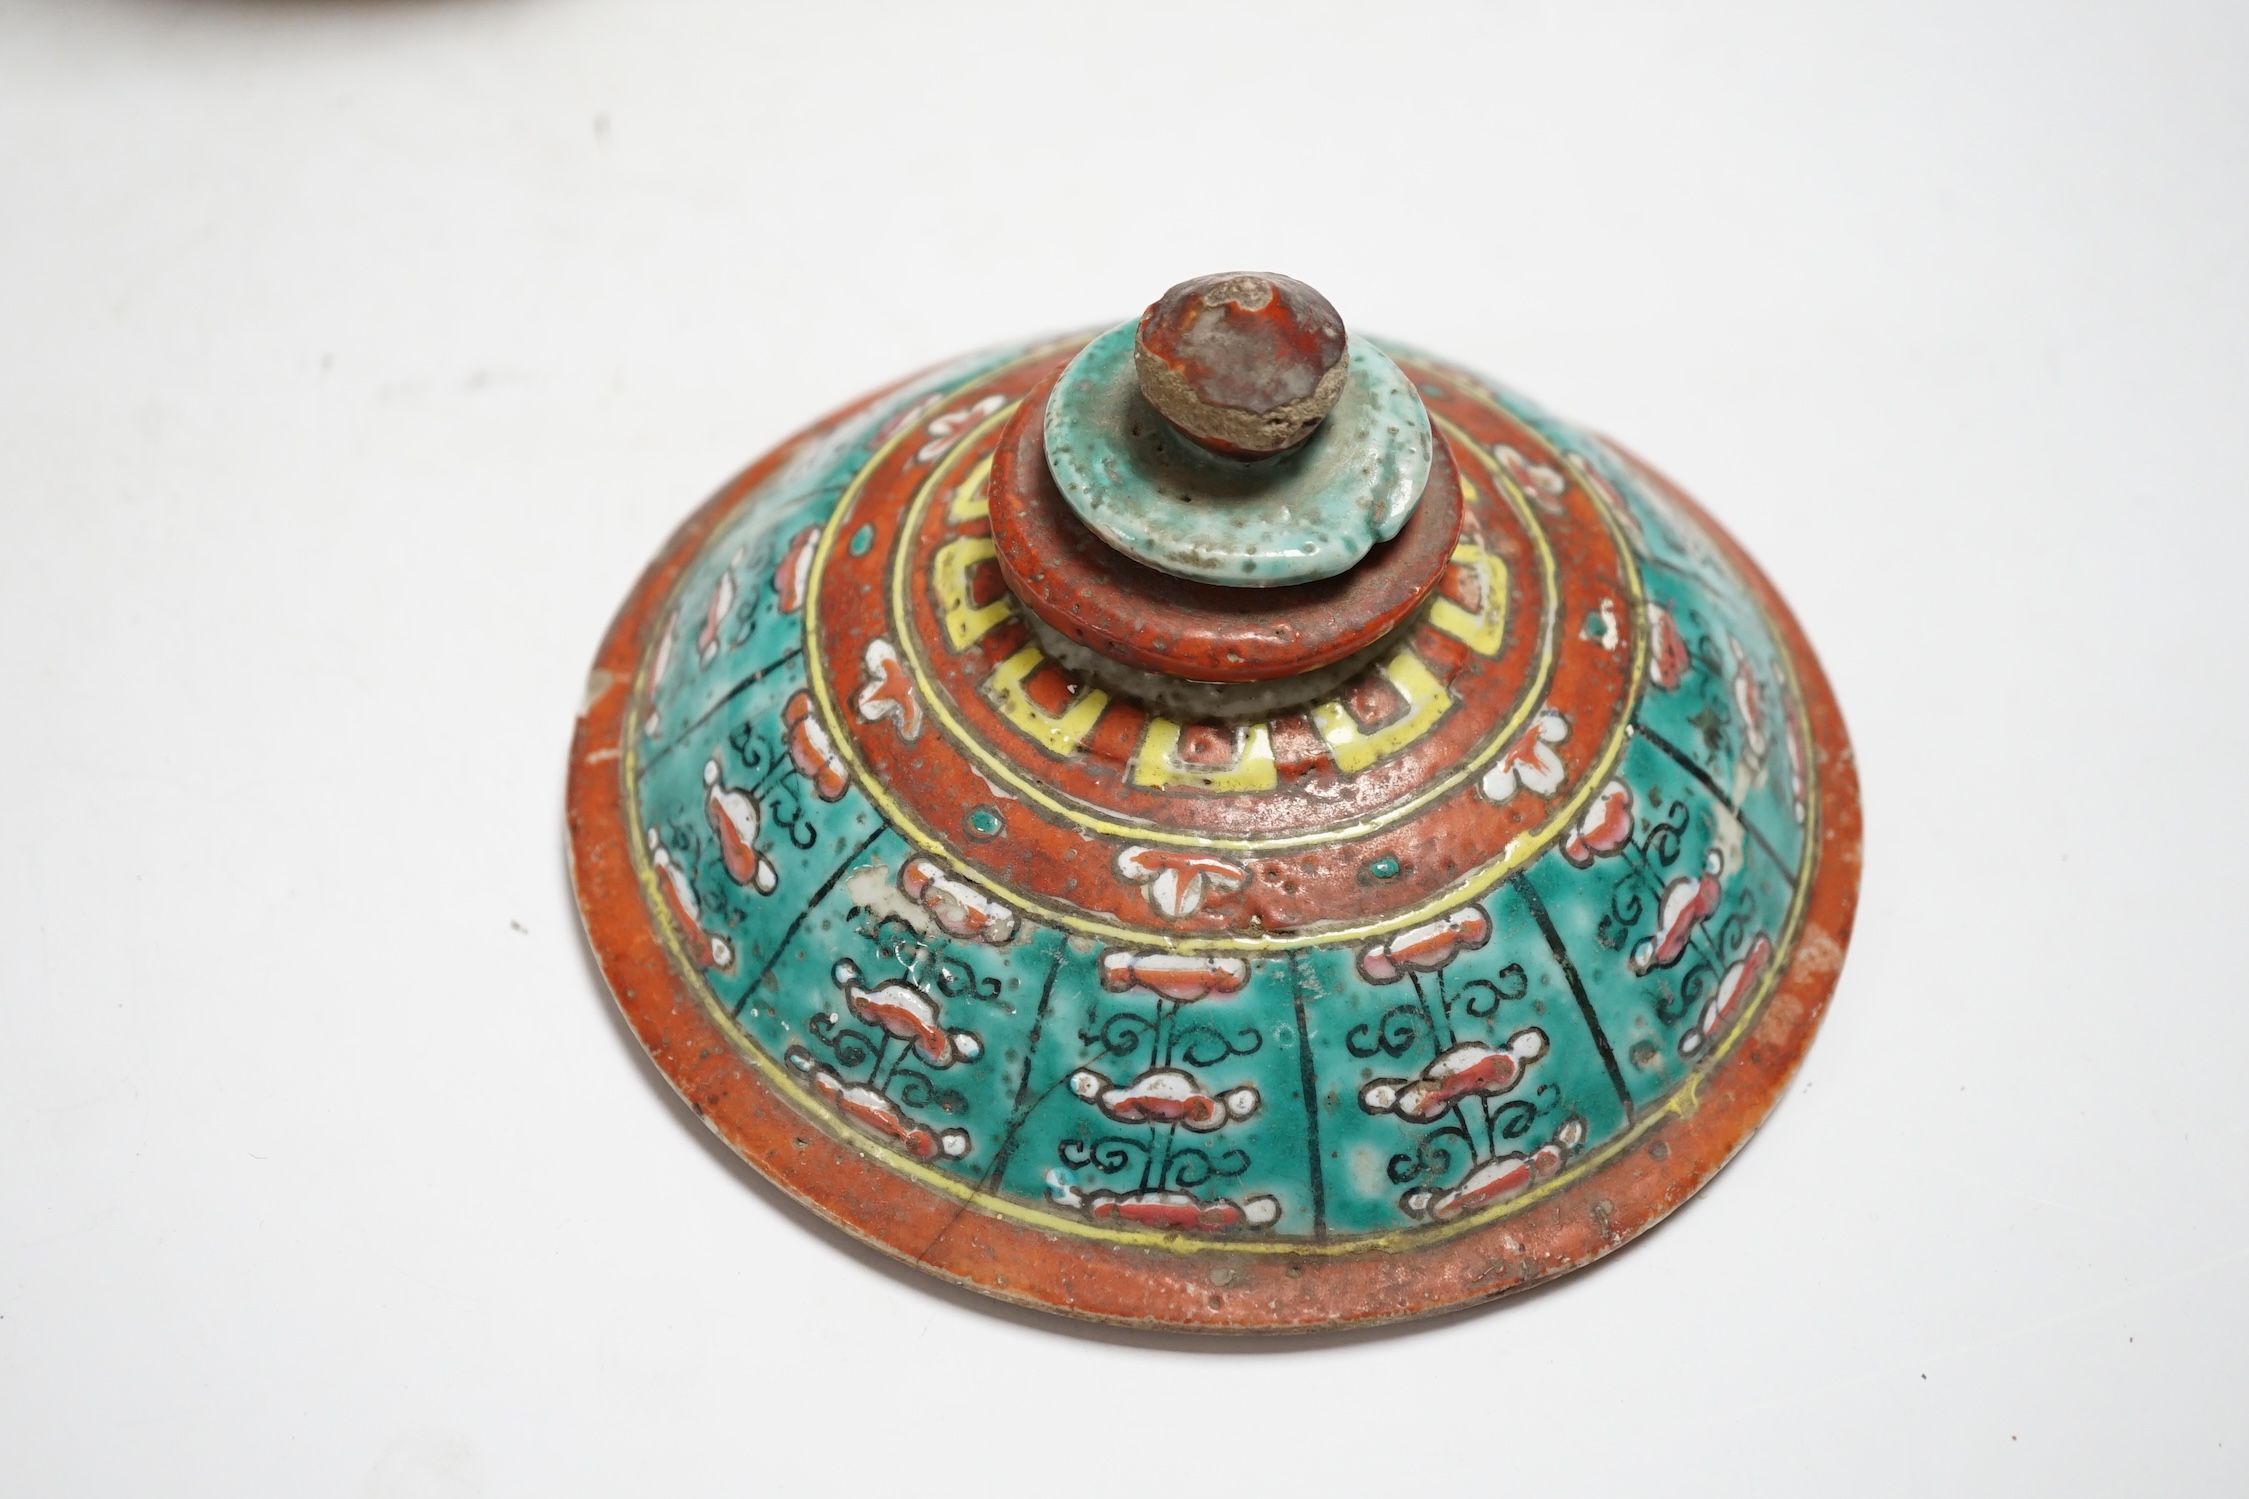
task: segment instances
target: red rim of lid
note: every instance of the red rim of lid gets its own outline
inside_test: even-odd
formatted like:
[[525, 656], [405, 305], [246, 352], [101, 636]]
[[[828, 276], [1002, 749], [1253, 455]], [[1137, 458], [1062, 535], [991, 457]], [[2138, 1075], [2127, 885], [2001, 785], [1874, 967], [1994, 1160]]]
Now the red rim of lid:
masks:
[[1430, 474], [1420, 501], [1396, 538], [1376, 545], [1354, 568], [1333, 578], [1275, 587], [1226, 587], [1168, 575], [1124, 555], [1100, 539], [1070, 509], [1047, 467], [1043, 436], [1046, 402], [1057, 377], [1051, 375], [1027, 396], [1002, 435], [989, 480], [989, 513], [999, 566], [1010, 590], [1048, 625], [1090, 649], [1126, 665], [1190, 680], [1235, 683], [1285, 678], [1337, 662], [1375, 643], [1412, 613], [1440, 583], [1462, 525], [1462, 495], [1457, 468], [1442, 433], [1435, 432]]

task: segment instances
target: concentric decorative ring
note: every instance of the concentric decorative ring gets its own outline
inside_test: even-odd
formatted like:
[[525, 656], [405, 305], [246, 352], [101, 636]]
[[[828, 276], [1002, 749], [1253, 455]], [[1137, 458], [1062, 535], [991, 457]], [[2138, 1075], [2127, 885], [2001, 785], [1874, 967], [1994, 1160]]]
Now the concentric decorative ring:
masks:
[[1217, 455], [1177, 431], [1146, 402], [1133, 364], [1135, 325], [1129, 322], [1094, 339], [1060, 376], [1046, 408], [1045, 433], [1048, 465], [1065, 499], [1083, 522], [1112, 547], [1161, 572], [1223, 586], [1277, 586], [1333, 577], [1358, 563], [1375, 544], [1397, 535], [1422, 492], [1432, 456], [1429, 420], [1410, 382], [1389, 357], [1365, 338], [1349, 338], [1349, 373], [1339, 402], [1309, 439], [1283, 453], [1248, 459]]
[[[1537, 445], [1530, 431], [1453, 396], [1431, 406], [1473, 424], [1453, 446], [1476, 455], [1479, 480], [1463, 477], [1463, 528], [1434, 605], [1397, 649], [1331, 698], [1259, 722], [1185, 721], [1111, 694], [1045, 656], [998, 571], [988, 500], [989, 467], [1009, 407], [1053, 365], [1014, 367], [994, 380], [992, 413], [935, 462], [897, 448], [874, 460], [842, 499], [810, 566], [805, 605], [809, 675], [837, 754], [894, 824], [993, 898], [1068, 930], [1202, 951], [1270, 951], [1400, 929], [1503, 879], [1553, 838], [1620, 751], [1638, 663], [1637, 574], [1600, 502], [1579, 484], [1542, 509], [1513, 493], [1476, 429]], [[1557, 725], [1574, 737], [1568, 755], [1583, 768], [1558, 797], [1487, 793], [1480, 787], [1508, 757], [1532, 752]], [[896, 682], [932, 730], [909, 738], [852, 707], [876, 659], [897, 662]], [[1142, 847], [1215, 862], [1175, 900], [1127, 852]], [[1593, 637], [1567, 623], [1603, 613], [1624, 623]], [[1002, 832], [974, 838], [961, 820], [978, 809]]]
[[1427, 599], [1442, 581], [1461, 534], [1462, 500], [1458, 469], [1445, 442], [1437, 439], [1422, 498], [1398, 536], [1375, 547], [1359, 565], [1334, 578], [1264, 589], [1233, 588], [1179, 578], [1142, 565], [1096, 538], [1063, 501], [1044, 460], [1043, 419], [1053, 377], [1033, 391], [1007, 423], [994, 451], [987, 492], [997, 564], [1013, 595], [1054, 629], [1107, 657], [1147, 671], [1204, 682], [1269, 681], [1310, 672], [1377, 644]]

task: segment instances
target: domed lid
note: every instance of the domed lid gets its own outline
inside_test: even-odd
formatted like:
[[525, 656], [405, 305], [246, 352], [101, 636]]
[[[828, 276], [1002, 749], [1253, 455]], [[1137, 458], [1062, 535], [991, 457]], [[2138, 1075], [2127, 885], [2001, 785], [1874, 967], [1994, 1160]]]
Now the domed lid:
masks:
[[1116, 1321], [1211, 1329], [1303, 1328], [1396, 1319], [1500, 1294], [1590, 1261], [1658, 1220], [1724, 1162], [1768, 1112], [1817, 1026], [1847, 942], [1859, 861], [1856, 785], [1843, 725], [1809, 646], [1756, 567], [1692, 501], [1630, 454], [1456, 368], [1366, 339], [1301, 282], [1241, 274], [1191, 281], [1107, 332], [983, 353], [860, 401], [760, 459], [687, 522], [632, 592], [601, 651], [579, 723], [569, 787], [573, 872], [592, 945], [631, 1025], [691, 1106], [756, 1168], [836, 1224], [933, 1273], [1015, 1301]]

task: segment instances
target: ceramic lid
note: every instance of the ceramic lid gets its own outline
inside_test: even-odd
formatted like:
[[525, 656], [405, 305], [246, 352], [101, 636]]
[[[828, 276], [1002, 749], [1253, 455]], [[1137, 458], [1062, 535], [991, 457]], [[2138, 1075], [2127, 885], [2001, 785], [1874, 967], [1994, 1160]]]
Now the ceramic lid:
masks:
[[631, 1026], [692, 1108], [755, 1167], [834, 1224], [934, 1274], [1015, 1301], [1113, 1321], [1202, 1329], [1298, 1329], [1396, 1319], [1495, 1296], [1591, 1261], [1654, 1223], [1706, 1180], [1763, 1120], [1818, 1025], [1847, 943], [1859, 867], [1857, 786], [1842, 722], [1809, 644], [1756, 566], [1692, 500], [1631, 454], [1463, 370], [1355, 333], [1316, 292], [1280, 276], [1190, 281], [1117, 328], [978, 354], [855, 403], [764, 456], [690, 518], [633, 590], [601, 650], [578, 725], [569, 787], [573, 874], [592, 945]]

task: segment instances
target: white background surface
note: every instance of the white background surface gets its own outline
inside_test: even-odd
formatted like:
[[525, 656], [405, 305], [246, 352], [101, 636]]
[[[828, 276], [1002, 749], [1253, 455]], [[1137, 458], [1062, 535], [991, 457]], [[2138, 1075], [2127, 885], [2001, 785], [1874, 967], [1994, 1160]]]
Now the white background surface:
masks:
[[[2249, 1485], [2249, 1248], [2241, 592], [2249, 499], [2249, 11], [2238, 5], [1212, 7], [1155, 10], [529, 0], [0, 2], [0, 1466], [7, 1494], [1300, 1493], [2219, 1493]], [[1773, 1124], [1702, 1198], [1610, 1264], [1512, 1304], [1393, 1335], [1219, 1346], [1091, 1332], [934, 1288], [813, 1226], [702, 1135], [616, 1022], [579, 937], [561, 855], [562, 766], [583, 672], [611, 611], [674, 522], [773, 439], [866, 388], [970, 346], [1128, 315], [1180, 276], [1242, 265], [1304, 276], [1361, 325], [1485, 369], [1648, 453], [1714, 508], [1787, 591], [1833, 675], [1863, 762], [1868, 852], [1859, 932], [1827, 1028]]]

